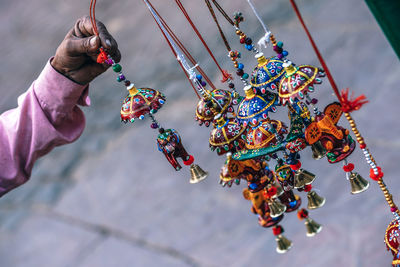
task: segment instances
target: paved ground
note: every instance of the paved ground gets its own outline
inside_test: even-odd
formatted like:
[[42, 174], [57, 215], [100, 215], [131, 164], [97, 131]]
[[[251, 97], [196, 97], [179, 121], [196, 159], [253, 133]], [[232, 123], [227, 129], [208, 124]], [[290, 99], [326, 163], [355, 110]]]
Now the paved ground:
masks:
[[[169, 101], [157, 117], [163, 124], [179, 130], [188, 149], [211, 175], [206, 181], [196, 185], [189, 185], [189, 169], [174, 172], [155, 147], [155, 133], [148, 126], [148, 122], [125, 125], [119, 122], [119, 107], [125, 91], [114, 82], [115, 77], [110, 71], [91, 84], [92, 107], [85, 108], [87, 127], [82, 137], [74, 144], [57, 149], [36, 164], [31, 181], [0, 200], [0, 267], [43, 267], [212, 266], [390, 266], [391, 257], [383, 245], [383, 234], [391, 216], [377, 185], [373, 183], [367, 192], [352, 197], [340, 166], [331, 166], [325, 161], [312, 161], [310, 150], [303, 154], [303, 165], [318, 175], [315, 185], [328, 200], [324, 207], [311, 213], [312, 218], [324, 225], [323, 231], [315, 238], [306, 238], [304, 225], [291, 213], [283, 222], [287, 235], [294, 243], [293, 249], [285, 255], [276, 254], [273, 233], [258, 226], [256, 217], [250, 213], [250, 203], [241, 198], [242, 185], [229, 189], [221, 188], [216, 181], [223, 160], [209, 150], [207, 142], [210, 129], [197, 126], [193, 119], [196, 99], [161, 35], [140, 1], [98, 1], [98, 18], [104, 21], [119, 42], [123, 56], [122, 65], [138, 86], [146, 86], [162, 89]], [[299, 6], [341, 88], [350, 87], [358, 94], [365, 93], [371, 102], [354, 115], [371, 149], [384, 169], [386, 181], [394, 193], [396, 201], [400, 201], [400, 182], [397, 178], [400, 142], [399, 135], [400, 127], [396, 115], [400, 113], [398, 88], [399, 62], [363, 1], [353, 0], [299, 0]], [[30, 85], [76, 18], [88, 12], [89, 1], [16, 0], [0, 2], [0, 27], [2, 59], [0, 70], [1, 93], [0, 106], [2, 111], [16, 106], [16, 97]], [[287, 1], [275, 0], [255, 1], [264, 19], [290, 52], [293, 61], [299, 63], [318, 64], [309, 44]], [[219, 86], [216, 69], [171, 1], [153, 1]], [[185, 0], [185, 4], [209, 43], [224, 66], [231, 69], [215, 27], [204, 6], [196, 1]], [[220, 1], [230, 13], [239, 9], [246, 15], [245, 31], [256, 39], [261, 35], [261, 28], [253, 18], [245, 1]], [[321, 106], [334, 100], [326, 80], [315, 94], [321, 101]], [[358, 150], [351, 158], [362, 175], [368, 177], [368, 169]], [[240, 48], [231, 29], [223, 23], [234, 48]], [[249, 55], [244, 63], [248, 71], [256, 62]], [[348, 128], [347, 121], [341, 123]]]

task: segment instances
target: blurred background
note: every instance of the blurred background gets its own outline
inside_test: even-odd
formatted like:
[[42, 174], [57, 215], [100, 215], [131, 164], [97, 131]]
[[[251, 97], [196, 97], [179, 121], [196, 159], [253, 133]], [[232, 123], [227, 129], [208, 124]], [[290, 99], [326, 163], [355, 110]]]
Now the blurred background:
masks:
[[[149, 120], [127, 124], [120, 123], [119, 114], [121, 102], [126, 93], [125, 88], [115, 82], [116, 75], [110, 70], [90, 84], [91, 107], [84, 109], [88, 123], [82, 137], [73, 144], [56, 149], [36, 164], [30, 182], [1, 198], [0, 203], [0, 267], [48, 266], [58, 267], [203, 266], [390, 266], [392, 256], [385, 248], [383, 238], [386, 227], [393, 218], [377, 184], [372, 182], [367, 192], [352, 196], [341, 164], [331, 165], [325, 159], [313, 161], [309, 148], [302, 153], [303, 166], [318, 176], [313, 185], [326, 200], [325, 206], [310, 213], [311, 218], [324, 226], [322, 232], [313, 238], [306, 237], [306, 229], [295, 213], [287, 214], [282, 224], [286, 237], [293, 241], [293, 248], [284, 255], [275, 253], [276, 243], [271, 230], [260, 227], [248, 201], [241, 196], [244, 185], [222, 188], [218, 183], [219, 172], [225, 158], [212, 153], [208, 146], [210, 128], [196, 126], [194, 115], [197, 98], [142, 1], [98, 1], [97, 18], [104, 22], [119, 44], [124, 71], [137, 86], [160, 89], [167, 97], [167, 103], [156, 116], [165, 127], [178, 129], [188, 151], [195, 156], [196, 162], [210, 173], [208, 179], [196, 185], [189, 184], [189, 167], [176, 173], [155, 146], [156, 132], [149, 127]], [[400, 201], [400, 181], [397, 177], [400, 145], [398, 115], [400, 63], [363, 0], [298, 0], [298, 5], [340, 88], [350, 87], [356, 95], [365, 94], [371, 102], [353, 115], [372, 152], [385, 172], [385, 179], [396, 201]], [[0, 44], [2, 63], [0, 67], [1, 96], [0, 112], [17, 106], [17, 96], [25, 91], [36, 78], [76, 19], [89, 13], [89, 1], [19, 0], [10, 1], [0, 0]], [[290, 53], [289, 58], [297, 64], [319, 64], [288, 0], [253, 0], [263, 19]], [[218, 87], [224, 88], [217, 69], [173, 1], [153, 0], [154, 4]], [[184, 5], [223, 67], [234, 72], [216, 27], [203, 1], [182, 0]], [[221, 4], [229, 14], [241, 10], [246, 20], [241, 27], [255, 41], [264, 34], [245, 0], [220, 0]], [[222, 26], [233, 48], [243, 52], [246, 72], [250, 73], [256, 62], [251, 53], [243, 50], [231, 26], [218, 14]], [[313, 95], [320, 100], [320, 108], [335, 100], [326, 78]], [[369, 169], [358, 148], [350, 158], [359, 173], [369, 180]], [[340, 124], [349, 129], [347, 121], [342, 119]], [[267, 48], [264, 53], [272, 56], [272, 48]], [[285, 119], [285, 111], [275, 117]], [[305, 204], [307, 195], [301, 193]]]

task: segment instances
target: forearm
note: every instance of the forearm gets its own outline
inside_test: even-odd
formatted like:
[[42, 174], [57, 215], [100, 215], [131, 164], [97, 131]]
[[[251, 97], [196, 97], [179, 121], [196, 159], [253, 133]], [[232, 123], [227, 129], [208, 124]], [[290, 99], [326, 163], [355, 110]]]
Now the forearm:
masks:
[[[35, 161], [40, 157], [48, 153], [56, 146], [73, 142], [80, 136], [84, 128], [85, 122], [83, 113], [77, 105], [85, 94], [86, 87], [74, 83], [55, 71], [48, 63], [39, 77], [25, 93], [18, 98], [18, 107], [8, 111], [0, 115], [0, 196], [20, 185], [26, 182], [29, 178]], [[88, 104], [88, 98], [86, 98], [86, 104]]]

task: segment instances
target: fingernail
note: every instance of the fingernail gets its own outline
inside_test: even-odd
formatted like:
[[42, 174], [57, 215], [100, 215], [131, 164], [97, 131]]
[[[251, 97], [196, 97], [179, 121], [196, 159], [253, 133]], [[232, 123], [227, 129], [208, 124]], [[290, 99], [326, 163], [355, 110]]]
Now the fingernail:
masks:
[[97, 36], [93, 36], [95, 37], [92, 37], [90, 41], [90, 45], [91, 47], [95, 47], [97, 44]]
[[105, 42], [106, 44], [106, 45], [110, 47], [111, 45], [111, 41], [108, 39], [107, 38]]

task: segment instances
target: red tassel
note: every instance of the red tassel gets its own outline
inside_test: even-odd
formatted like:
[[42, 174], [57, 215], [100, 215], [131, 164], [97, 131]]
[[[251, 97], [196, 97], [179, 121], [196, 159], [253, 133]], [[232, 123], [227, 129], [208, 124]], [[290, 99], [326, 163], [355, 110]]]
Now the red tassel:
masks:
[[104, 48], [100, 48], [100, 52], [97, 58], [97, 63], [102, 64], [108, 59], [108, 57], [106, 53], [103, 49]]
[[221, 82], [224, 83], [228, 81], [229, 80], [233, 80], [233, 78], [232, 74], [228, 73], [228, 71], [226, 70], [222, 70], [222, 78]]
[[342, 111], [346, 113], [349, 113], [353, 111], [358, 110], [365, 104], [369, 102], [366, 98], [365, 95], [361, 95], [354, 99], [354, 92], [349, 99], [349, 88], [345, 89], [347, 90], [342, 90], [341, 95], [341, 99]]

